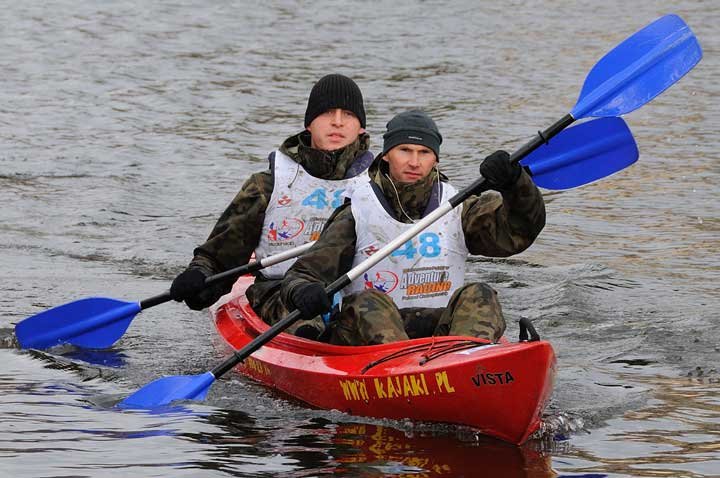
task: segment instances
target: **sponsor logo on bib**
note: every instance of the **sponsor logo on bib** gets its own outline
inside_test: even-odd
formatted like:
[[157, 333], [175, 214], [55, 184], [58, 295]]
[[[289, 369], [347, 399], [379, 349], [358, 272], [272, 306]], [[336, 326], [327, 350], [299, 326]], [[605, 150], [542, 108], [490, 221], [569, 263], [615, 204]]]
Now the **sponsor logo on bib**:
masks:
[[287, 242], [298, 236], [304, 230], [304, 223], [302, 220], [295, 218], [286, 218], [279, 223], [271, 222], [269, 225], [268, 234], [268, 238], [270, 241], [281, 242]]
[[365, 273], [364, 275], [365, 289], [372, 289], [386, 294], [391, 292], [398, 286], [398, 278], [396, 274], [390, 271], [375, 271], [377, 272]]

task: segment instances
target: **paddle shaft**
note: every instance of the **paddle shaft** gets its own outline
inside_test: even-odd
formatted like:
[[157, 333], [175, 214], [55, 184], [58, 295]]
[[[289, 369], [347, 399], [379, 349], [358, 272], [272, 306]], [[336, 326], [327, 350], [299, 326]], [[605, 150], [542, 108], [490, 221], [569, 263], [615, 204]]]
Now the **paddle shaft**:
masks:
[[[202, 400], [217, 377], [229, 371], [303, 316], [297, 311], [293, 311], [279, 322], [256, 337], [215, 368], [200, 375], [167, 377], [156, 380], [129, 396], [118, 405], [122, 408], [149, 408], [170, 403], [179, 399], [191, 399]], [[452, 203], [446, 202], [417, 224], [409, 226], [408, 231], [324, 289], [326, 294], [335, 294], [393, 251], [404, 244], [409, 239], [460, 203], [471, 194], [476, 194], [486, 189], [485, 179], [480, 179], [470, 187], [451, 199]], [[552, 165], [558, 165], [561, 170], [567, 167], [568, 161], [567, 157], [562, 161], [553, 161], [552, 155], [564, 152], [563, 147], [579, 143], [586, 147], [585, 137], [595, 138], [593, 122], [589, 122], [584, 126], [572, 129], [574, 136], [569, 140], [561, 134], [553, 144], [551, 156], [543, 155], [537, 156], [545, 165], [544, 175], [555, 171]], [[562, 129], [563, 125], [571, 122], [565, 119], [539, 135], [542, 139], [535, 139], [515, 154], [515, 161], [522, 159], [524, 155], [531, 154], [550, 137]], [[530, 331], [530, 340], [540, 340], [528, 318], [520, 322], [521, 340], [528, 340], [527, 332]], [[605, 126], [610, 124], [604, 121], [600, 131], [629, 136], [633, 146], [632, 134], [620, 119], [621, 128]], [[636, 149], [630, 153], [636, 159]], [[532, 169], [533, 159], [528, 164]], [[539, 150], [549, 150], [549, 146]]]
[[[302, 254], [310, 248], [315, 243], [313, 241], [272, 256], [267, 257], [258, 261], [253, 261], [246, 264], [220, 273], [206, 278], [204, 286], [207, 287], [225, 280], [235, 279], [242, 275], [259, 271], [266, 267], [283, 262], [296, 257]], [[143, 310], [173, 300], [168, 290], [164, 293], [151, 297], [140, 302], [140, 309]]]
[[[331, 297], [395, 251], [400, 247], [474, 194], [479, 194], [488, 189], [484, 178], [480, 177], [468, 187], [459, 192], [425, 217], [383, 247], [367, 259], [327, 286], [324, 291]], [[212, 375], [218, 378], [230, 370], [272, 339], [284, 331], [295, 322], [303, 318], [299, 311], [295, 310], [240, 349], [222, 363], [211, 370]], [[516, 163], [545, 143], [575, 121], [572, 115], [568, 114], [524, 145], [511, 155], [511, 162]]]

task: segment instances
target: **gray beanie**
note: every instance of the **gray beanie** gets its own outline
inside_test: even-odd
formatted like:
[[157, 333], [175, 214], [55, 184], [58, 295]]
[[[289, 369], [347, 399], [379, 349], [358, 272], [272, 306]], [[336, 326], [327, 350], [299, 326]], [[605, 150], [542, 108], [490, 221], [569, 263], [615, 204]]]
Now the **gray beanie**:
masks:
[[386, 126], [387, 130], [383, 137], [384, 141], [383, 148], [383, 155], [387, 154], [392, 148], [401, 144], [414, 144], [426, 146], [433, 151], [438, 159], [442, 137], [435, 122], [426, 114], [419, 110], [410, 110], [397, 115], [388, 122]]

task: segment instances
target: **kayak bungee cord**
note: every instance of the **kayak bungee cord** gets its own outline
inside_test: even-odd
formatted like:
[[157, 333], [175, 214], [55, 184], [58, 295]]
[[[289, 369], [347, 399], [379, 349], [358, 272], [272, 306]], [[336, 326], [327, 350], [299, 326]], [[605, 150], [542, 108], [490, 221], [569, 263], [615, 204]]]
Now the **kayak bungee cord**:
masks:
[[370, 369], [376, 366], [394, 359], [408, 355], [414, 354], [425, 348], [428, 349], [421, 355], [421, 359], [418, 365], [423, 365], [433, 359], [450, 352], [492, 344], [492, 342], [486, 339], [477, 338], [457, 339], [451, 339], [442, 341], [447, 345], [435, 351], [433, 350], [435, 346], [435, 336], [433, 340], [430, 345], [423, 344], [407, 347], [370, 362], [361, 369], [361, 374], [365, 374]]

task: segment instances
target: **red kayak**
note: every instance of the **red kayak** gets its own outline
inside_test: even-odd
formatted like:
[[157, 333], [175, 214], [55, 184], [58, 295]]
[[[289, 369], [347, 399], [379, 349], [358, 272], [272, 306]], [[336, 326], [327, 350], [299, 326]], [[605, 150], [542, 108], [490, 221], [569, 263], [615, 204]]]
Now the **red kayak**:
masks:
[[[543, 341], [510, 343], [504, 339], [498, 344], [489, 344], [481, 339], [459, 336], [431, 337], [379, 345], [355, 347], [331, 345], [282, 333], [236, 367], [239, 372], [316, 407], [339, 410], [350, 414], [373, 417], [459, 424], [475, 428], [484, 434], [517, 444], [524, 443], [539, 426], [542, 413], [552, 390], [555, 372], [555, 355], [550, 343]], [[235, 285], [229, 301], [213, 309], [217, 329], [226, 342], [236, 349], [240, 349], [269, 327], [252, 311], [243, 292], [252, 282], [252, 277], [242, 277]]]

